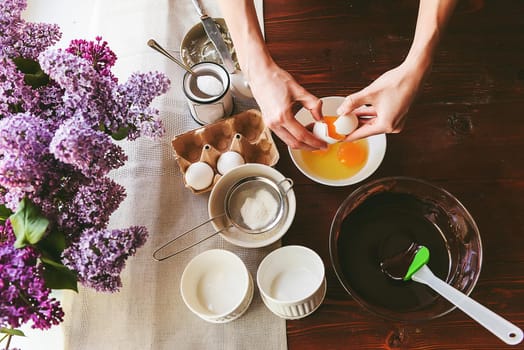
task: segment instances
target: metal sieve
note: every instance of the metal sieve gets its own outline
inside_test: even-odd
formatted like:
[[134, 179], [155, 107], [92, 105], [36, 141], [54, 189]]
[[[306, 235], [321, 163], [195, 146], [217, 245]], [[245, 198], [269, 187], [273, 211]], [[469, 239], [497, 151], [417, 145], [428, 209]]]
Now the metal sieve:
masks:
[[[281, 221], [288, 209], [286, 194], [292, 188], [294, 183], [289, 177], [277, 182], [262, 176], [250, 176], [241, 179], [236, 182], [228, 189], [224, 198], [224, 211], [221, 215], [215, 216], [174, 238], [158, 248], [153, 254], [153, 258], [158, 261], [167, 259], [188, 249], [229, 228], [234, 227], [245, 233], [252, 234], [259, 234], [270, 231], [278, 225]], [[173, 244], [179, 239], [201, 227], [209, 223], [225, 216], [229, 224], [198, 241], [188, 246], [167, 255], [163, 256], [159, 253]], [[287, 182], [288, 186], [284, 189], [283, 184]]]

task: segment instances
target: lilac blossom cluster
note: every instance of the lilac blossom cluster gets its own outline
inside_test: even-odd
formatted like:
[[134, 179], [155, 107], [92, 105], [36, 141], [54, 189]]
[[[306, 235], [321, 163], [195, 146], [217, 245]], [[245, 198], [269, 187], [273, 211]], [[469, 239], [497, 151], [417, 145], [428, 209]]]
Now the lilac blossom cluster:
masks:
[[19, 72], [12, 60], [4, 56], [0, 52], [0, 116], [15, 112], [18, 109], [29, 110], [35, 104], [36, 94], [30, 87], [25, 84], [23, 74]]
[[118, 207], [125, 197], [125, 188], [107, 177], [103, 177], [86, 184], [79, 186], [65, 208], [59, 214], [57, 218], [57, 222], [61, 227], [66, 229], [72, 241], [74, 241], [84, 233], [83, 228], [105, 229], [110, 216]]
[[27, 22], [21, 18], [21, 14], [27, 7], [27, 0], [3, 0], [0, 4], [0, 55], [4, 55], [10, 57], [15, 57], [36, 58], [40, 52], [53, 45], [60, 39], [61, 35], [60, 29], [56, 24], [38, 23]]
[[134, 226], [124, 230], [101, 230], [91, 229], [84, 231], [79, 240], [75, 242], [64, 251], [63, 256], [65, 265], [71, 268], [79, 273], [79, 280], [85, 285], [99, 291], [111, 291], [118, 290], [122, 284], [120, 274], [128, 257], [135, 254], [136, 250], [145, 243], [147, 236], [147, 232], [144, 227]]
[[29, 321], [33, 321], [33, 328], [46, 329], [58, 324], [63, 320], [64, 314], [59, 302], [54, 298], [50, 297], [50, 290], [46, 288], [42, 276], [42, 266], [37, 264], [38, 252], [31, 247], [27, 247], [19, 249], [11, 249], [14, 241], [14, 233], [8, 220], [4, 225], [0, 225], [0, 293], [1, 297], [0, 308], [0, 325], [8, 324], [12, 327], [17, 327]]
[[128, 139], [133, 140], [140, 136], [157, 137], [163, 135], [163, 129], [157, 118], [158, 111], [150, 106], [153, 99], [159, 95], [165, 93], [169, 87], [170, 82], [164, 74], [158, 72], [142, 73], [133, 73], [125, 83], [119, 84], [110, 76], [101, 74], [93, 67], [92, 62], [88, 61], [65, 50], [48, 50], [39, 55], [39, 62], [44, 72], [64, 90], [63, 99], [64, 106], [59, 111], [68, 117], [77, 119], [90, 128], [97, 128], [101, 126], [110, 133], [115, 133], [124, 128], [129, 128]]
[[64, 163], [69, 164], [75, 167], [87, 177], [96, 178], [106, 175], [111, 170], [123, 166], [127, 158], [121, 147], [117, 146], [104, 132], [86, 126], [82, 119], [72, 118], [62, 124], [56, 131], [54, 136], [49, 145], [49, 150], [56, 158]]
[[[109, 218], [125, 198], [125, 189], [108, 177], [109, 172], [124, 165], [127, 159], [124, 151], [115, 140], [125, 138], [133, 140], [141, 136], [158, 137], [163, 135], [164, 130], [156, 109], [151, 106], [153, 99], [167, 91], [171, 81], [160, 72], [134, 73], [122, 84], [110, 71], [116, 60], [116, 56], [99, 36], [94, 41], [74, 40], [66, 50], [49, 48], [59, 40], [61, 34], [57, 25], [28, 23], [20, 17], [27, 5], [26, 0], [1, 0], [0, 5], [0, 207], [15, 214], [22, 201], [29, 201], [49, 223], [45, 233], [58, 232], [64, 236], [66, 248], [62, 252], [59, 263], [70, 269], [79, 282], [98, 291], [117, 291], [122, 286], [120, 274], [128, 257], [146, 242], [147, 232], [145, 227], [134, 226], [126, 229], [108, 229]], [[16, 327], [31, 320], [34, 327], [45, 329], [60, 322], [63, 315], [58, 302], [49, 297], [49, 289], [44, 285], [43, 269], [37, 244], [15, 249], [13, 230], [18, 240], [15, 224], [10, 225], [10, 218], [0, 218], [0, 327]], [[24, 306], [23, 301], [30, 301], [31, 306]], [[23, 66], [30, 63], [29, 73]], [[30, 79], [38, 79], [33, 85]]]
[[71, 41], [70, 46], [65, 50], [68, 52], [80, 57], [87, 61], [92, 63], [93, 68], [102, 75], [112, 77], [116, 79], [111, 72], [111, 68], [115, 63], [117, 58], [114, 52], [109, 47], [107, 41], [102, 41], [102, 37], [98, 36], [95, 38], [96, 42], [91, 41], [87, 41], [83, 39], [76, 39]]

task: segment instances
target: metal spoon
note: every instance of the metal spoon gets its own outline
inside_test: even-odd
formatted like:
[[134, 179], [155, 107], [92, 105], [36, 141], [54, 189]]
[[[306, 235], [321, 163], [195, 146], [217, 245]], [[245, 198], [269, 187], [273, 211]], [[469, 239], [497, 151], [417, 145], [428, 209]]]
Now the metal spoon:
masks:
[[427, 265], [430, 255], [428, 247], [413, 243], [408, 249], [400, 254], [384, 260], [381, 264], [382, 270], [390, 277], [394, 279], [408, 281], [410, 280], [427, 285], [438, 293], [507, 344], [512, 345], [519, 344], [523, 339], [523, 331], [515, 325], [445, 282], [434, 275]]
[[170, 53], [161, 46], [153, 39], [149, 39], [147, 43], [150, 47], [162, 54], [177, 64], [192, 75], [195, 76], [195, 72], [193, 70], [170, 54]]

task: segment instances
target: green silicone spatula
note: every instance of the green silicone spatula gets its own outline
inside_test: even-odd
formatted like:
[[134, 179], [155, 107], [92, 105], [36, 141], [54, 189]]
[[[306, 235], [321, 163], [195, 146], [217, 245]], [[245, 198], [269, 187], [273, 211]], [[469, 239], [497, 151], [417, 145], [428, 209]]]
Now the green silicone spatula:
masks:
[[382, 270], [389, 276], [394, 279], [407, 281], [412, 280], [419, 283], [425, 284], [434, 290], [491, 332], [507, 344], [512, 345], [519, 344], [523, 339], [523, 331], [513, 324], [453, 287], [434, 275], [427, 265], [430, 255], [429, 248], [413, 243], [405, 252], [387, 259], [381, 263]]

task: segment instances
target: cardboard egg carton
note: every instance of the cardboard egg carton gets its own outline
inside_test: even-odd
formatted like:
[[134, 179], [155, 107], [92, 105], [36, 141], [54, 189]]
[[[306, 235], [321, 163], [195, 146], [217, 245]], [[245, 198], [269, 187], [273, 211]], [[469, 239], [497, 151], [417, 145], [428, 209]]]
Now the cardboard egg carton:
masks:
[[235, 151], [242, 155], [246, 163], [257, 163], [274, 166], [279, 158], [279, 153], [271, 135], [271, 132], [264, 123], [260, 111], [251, 109], [222, 120], [176, 136], [172, 140], [176, 160], [183, 175], [191, 164], [200, 161], [205, 162], [210, 165], [215, 174], [212, 184], [208, 188], [201, 190], [196, 190], [188, 185], [184, 178], [185, 186], [196, 194], [210, 192], [221, 176], [217, 169], [217, 162], [221, 154], [228, 151]]

